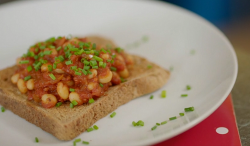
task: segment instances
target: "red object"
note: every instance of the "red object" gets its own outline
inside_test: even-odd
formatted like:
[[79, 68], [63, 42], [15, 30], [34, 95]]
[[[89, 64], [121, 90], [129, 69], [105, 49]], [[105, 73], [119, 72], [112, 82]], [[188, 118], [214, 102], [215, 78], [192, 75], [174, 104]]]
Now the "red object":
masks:
[[[206, 119], [194, 127], [187, 131], [183, 133], [168, 140], [162, 142], [155, 145], [153, 146], [241, 146], [241, 143], [237, 127], [234, 110], [231, 97], [231, 93], [220, 107]], [[228, 133], [224, 134], [220, 134], [216, 132], [216, 129], [220, 127], [224, 127], [228, 129]]]

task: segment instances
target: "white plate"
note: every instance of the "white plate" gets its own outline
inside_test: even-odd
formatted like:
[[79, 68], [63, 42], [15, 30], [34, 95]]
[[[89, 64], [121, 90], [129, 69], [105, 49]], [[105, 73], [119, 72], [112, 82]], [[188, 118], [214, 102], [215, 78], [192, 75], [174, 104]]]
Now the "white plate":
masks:
[[[117, 115], [112, 119], [108, 116], [98, 121], [99, 130], [88, 133], [86, 132], [77, 137], [85, 141], [89, 141], [91, 145], [150, 145], [168, 139], [185, 131], [196, 125], [207, 117], [220, 106], [230, 92], [235, 82], [237, 74], [237, 61], [235, 53], [231, 45], [224, 35], [216, 28], [203, 19], [192, 13], [172, 5], [160, 2], [148, 1], [74, 1], [32, 1], [14, 2], [0, 6], [0, 35], [1, 39], [0, 48], [0, 68], [2, 69], [15, 63], [15, 59], [22, 54], [26, 52], [27, 48], [37, 41], [44, 40], [52, 36], [69, 35], [85, 36], [91, 34], [101, 35], [112, 39], [122, 47], [128, 49], [129, 52], [143, 56], [167, 69], [173, 67], [172, 75], [168, 83], [161, 89], [153, 93], [154, 99], [150, 100], [148, 95], [143, 96], [128, 103], [120, 107], [116, 111]], [[7, 110], [5, 113], [0, 113], [0, 145], [20, 145], [33, 146], [35, 143], [33, 138], [37, 137], [41, 140], [36, 146], [43, 145], [51, 146], [53, 145], [68, 146], [73, 144], [72, 141], [65, 142], [57, 140], [55, 137], [47, 133]], [[162, 122], [173, 116], [178, 116], [185, 107], [195, 106], [195, 111], [159, 127], [153, 131], [150, 129], [158, 122]], [[133, 127], [131, 123], [142, 119], [145, 123], [145, 127]], [[167, 98], [161, 98], [160, 94], [162, 90], [167, 90]], [[192, 89], [187, 92], [186, 85], [191, 85]], [[143, 41], [142, 36], [147, 36], [149, 41]], [[188, 94], [188, 97], [181, 97], [180, 94]], [[194, 55], [190, 52], [195, 49]]]

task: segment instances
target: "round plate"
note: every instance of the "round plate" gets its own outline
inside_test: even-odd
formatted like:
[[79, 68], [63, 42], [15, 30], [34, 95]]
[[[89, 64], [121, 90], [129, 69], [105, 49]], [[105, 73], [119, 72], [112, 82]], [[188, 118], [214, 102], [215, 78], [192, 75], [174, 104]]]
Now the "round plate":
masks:
[[[118, 108], [114, 119], [107, 116], [95, 123], [100, 129], [90, 132], [85, 132], [77, 137], [85, 141], [89, 141], [91, 145], [150, 145], [168, 139], [185, 131], [196, 125], [207, 117], [221, 105], [230, 92], [235, 82], [237, 74], [237, 61], [235, 53], [231, 45], [224, 35], [215, 27], [203, 19], [194, 14], [173, 5], [152, 1], [72, 1], [30, 1], [14, 2], [0, 6], [0, 35], [1, 39], [0, 48], [0, 68], [2, 69], [15, 63], [15, 59], [25, 53], [29, 47], [38, 41], [41, 41], [53, 36], [66, 36], [70, 34], [74, 36], [100, 35], [111, 39], [130, 53], [141, 55], [167, 69], [171, 70], [171, 77], [167, 84], [159, 90], [150, 94], [138, 98]], [[50, 134], [8, 111], [0, 114], [0, 145], [21, 145], [32, 146], [35, 142], [35, 137], [38, 137], [40, 141], [37, 145], [42, 145], [53, 146], [57, 145], [64, 146], [73, 145], [72, 141], [60, 141]], [[192, 106], [195, 108], [195, 111], [187, 113], [181, 118], [178, 113], [184, 112], [184, 108]], [[143, 127], [132, 127], [132, 121], [144, 120], [145, 124]], [[159, 127], [153, 131], [151, 129], [155, 124], [167, 120], [168, 123]], [[167, 90], [167, 97], [163, 99], [160, 95], [162, 90]], [[177, 120], [169, 121], [169, 117], [177, 116]], [[186, 89], [187, 84], [191, 86], [191, 90]], [[181, 97], [182, 94], [188, 94], [188, 97]], [[149, 99], [150, 95], [154, 95], [154, 99]]]

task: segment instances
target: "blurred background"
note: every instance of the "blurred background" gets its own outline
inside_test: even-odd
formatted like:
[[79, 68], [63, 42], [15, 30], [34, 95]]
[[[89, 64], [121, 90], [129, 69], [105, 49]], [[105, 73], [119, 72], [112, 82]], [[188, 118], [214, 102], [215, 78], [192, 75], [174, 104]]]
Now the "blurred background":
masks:
[[[164, 2], [171, 3], [179, 6], [189, 10], [199, 15], [212, 23], [220, 29], [228, 38], [234, 47], [236, 54], [237, 54], [239, 67], [237, 80], [233, 89], [232, 94], [234, 105], [237, 122], [242, 144], [244, 146], [250, 146], [250, 0], [161, 0]], [[0, 0], [0, 4], [8, 3], [14, 0]]]
[[250, 146], [250, 0], [162, 0], [165, 2], [171, 3], [179, 6], [189, 10], [199, 15], [212, 23], [220, 29], [228, 38], [232, 44], [234, 48], [237, 55], [239, 68], [238, 71], [238, 76], [234, 87], [232, 91], [232, 94], [237, 122], [238, 127], [241, 140], [243, 146]]

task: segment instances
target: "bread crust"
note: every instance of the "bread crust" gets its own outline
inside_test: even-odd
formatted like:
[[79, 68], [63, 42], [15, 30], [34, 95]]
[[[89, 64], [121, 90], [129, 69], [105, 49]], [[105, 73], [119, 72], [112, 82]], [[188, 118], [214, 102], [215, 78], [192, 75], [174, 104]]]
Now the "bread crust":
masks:
[[[25, 94], [21, 94], [16, 86], [12, 84], [10, 78], [14, 73], [17, 67], [13, 66], [0, 71], [0, 104], [14, 113], [19, 116], [34, 124], [44, 130], [50, 133], [56, 137], [61, 140], [72, 140], [83, 132], [97, 121], [102, 118], [109, 114], [120, 106], [130, 101], [135, 98], [152, 92], [162, 87], [168, 80], [170, 75], [169, 71], [166, 70], [151, 62], [150, 62], [143, 58], [132, 54], [134, 61], [134, 68], [130, 70], [130, 76], [127, 81], [116, 86], [109, 88], [106, 95], [101, 97], [91, 104], [86, 104], [72, 108], [70, 108], [69, 103], [62, 104], [60, 107], [55, 107], [50, 109], [46, 109], [37, 103], [27, 100], [27, 96]], [[99, 37], [89, 37], [88, 39], [95, 42], [95, 40], [102, 41], [101, 43], [111, 42], [111, 45], [114, 46], [113, 42], [104, 39]], [[146, 68], [149, 64], [153, 67], [150, 69]]]

